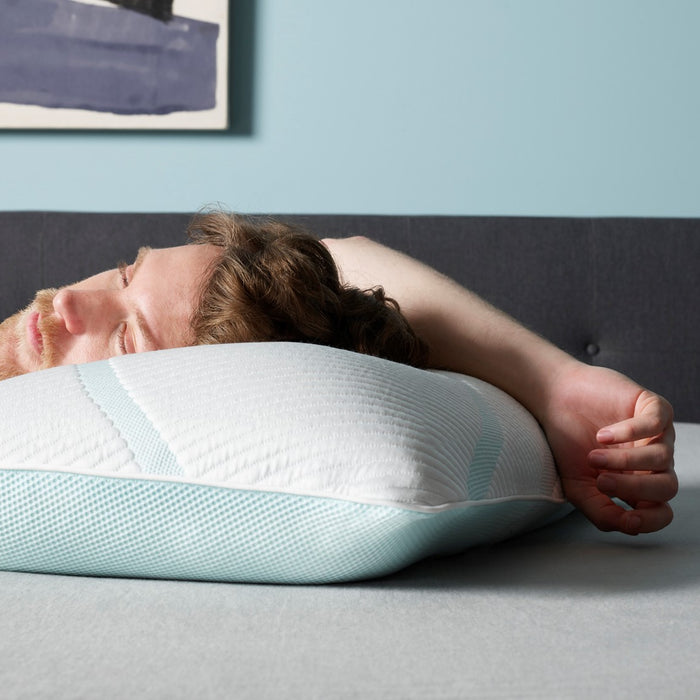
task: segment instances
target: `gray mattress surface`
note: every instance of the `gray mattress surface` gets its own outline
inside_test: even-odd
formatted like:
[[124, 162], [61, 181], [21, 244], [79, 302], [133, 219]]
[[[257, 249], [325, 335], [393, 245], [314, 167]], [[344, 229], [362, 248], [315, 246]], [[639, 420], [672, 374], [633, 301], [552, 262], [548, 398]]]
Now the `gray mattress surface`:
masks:
[[598, 532], [576, 512], [559, 523], [499, 545], [473, 550], [455, 557], [423, 562], [388, 578], [357, 584], [303, 587], [85, 578], [0, 572], [0, 697], [9, 700], [24, 698], [594, 698], [694, 698], [700, 686], [700, 509], [700, 424], [678, 425], [677, 468], [681, 482], [674, 523], [662, 532], [636, 538]]

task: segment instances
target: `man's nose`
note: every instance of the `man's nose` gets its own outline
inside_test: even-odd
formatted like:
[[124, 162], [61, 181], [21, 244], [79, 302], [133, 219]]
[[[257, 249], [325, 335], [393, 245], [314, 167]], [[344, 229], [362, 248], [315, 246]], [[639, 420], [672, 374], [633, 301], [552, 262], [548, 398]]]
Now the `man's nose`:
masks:
[[79, 290], [68, 288], [63, 288], [56, 293], [53, 302], [53, 309], [62, 319], [67, 331], [73, 335], [80, 335], [108, 321], [114, 305], [108, 290]]

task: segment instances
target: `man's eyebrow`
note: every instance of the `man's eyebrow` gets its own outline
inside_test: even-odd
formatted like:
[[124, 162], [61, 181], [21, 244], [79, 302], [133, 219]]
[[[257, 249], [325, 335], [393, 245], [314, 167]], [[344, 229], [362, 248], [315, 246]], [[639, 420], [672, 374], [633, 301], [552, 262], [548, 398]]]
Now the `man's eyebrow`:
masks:
[[139, 310], [135, 310], [136, 323], [140, 334], [143, 339], [144, 347], [145, 350], [150, 351], [159, 349], [143, 316]]
[[151, 248], [147, 246], [139, 248], [138, 252], [133, 264], [132, 276], [134, 275], [142, 263], [146, 256], [151, 250]]

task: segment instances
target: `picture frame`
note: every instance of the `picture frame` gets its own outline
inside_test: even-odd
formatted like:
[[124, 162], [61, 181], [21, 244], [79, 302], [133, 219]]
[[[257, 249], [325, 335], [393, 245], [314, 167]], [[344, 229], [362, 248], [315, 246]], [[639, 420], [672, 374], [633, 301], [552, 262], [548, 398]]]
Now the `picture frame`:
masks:
[[228, 0], [0, 0], [0, 129], [111, 129], [225, 130], [228, 126]]

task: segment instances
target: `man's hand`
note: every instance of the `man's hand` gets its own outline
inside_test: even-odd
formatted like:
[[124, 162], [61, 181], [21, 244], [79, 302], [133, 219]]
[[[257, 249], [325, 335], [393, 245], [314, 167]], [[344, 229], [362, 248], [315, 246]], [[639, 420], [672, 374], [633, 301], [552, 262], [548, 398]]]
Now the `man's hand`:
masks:
[[[542, 421], [556, 461], [566, 496], [579, 509], [601, 530], [621, 532], [632, 535], [659, 530], [671, 522], [674, 514], [668, 502], [677, 494], [678, 482], [673, 466], [673, 452], [675, 436], [672, 407], [664, 398], [642, 388], [624, 376], [610, 370], [575, 363], [566, 368], [554, 383]], [[611, 499], [616, 498], [627, 504], [627, 509]]]

